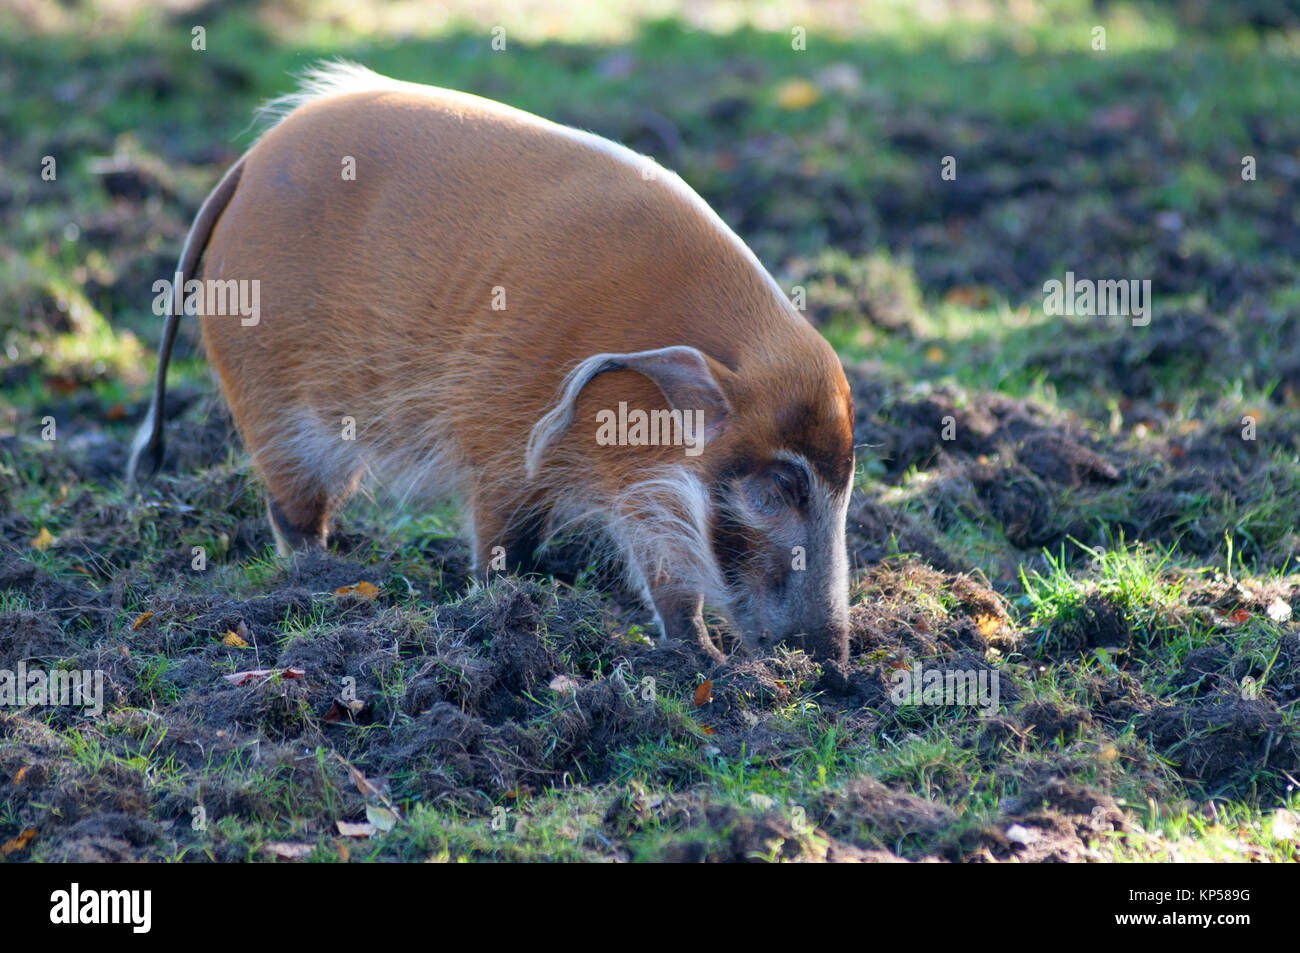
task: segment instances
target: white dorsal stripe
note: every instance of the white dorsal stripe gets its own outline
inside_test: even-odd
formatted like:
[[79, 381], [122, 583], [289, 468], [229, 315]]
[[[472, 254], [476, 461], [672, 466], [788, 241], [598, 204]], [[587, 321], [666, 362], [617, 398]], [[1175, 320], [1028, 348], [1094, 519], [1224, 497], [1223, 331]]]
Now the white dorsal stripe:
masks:
[[298, 90], [267, 102], [257, 110], [258, 120], [266, 122], [268, 131], [297, 109], [312, 102], [337, 96], [368, 92], [392, 91], [415, 95], [436, 95], [443, 100], [507, 114], [516, 121], [533, 125], [567, 137], [641, 171], [648, 162], [654, 166], [657, 177], [722, 233], [763, 277], [789, 319], [802, 321], [780, 286], [747, 245], [698, 194], [675, 173], [662, 167], [651, 158], [594, 133], [560, 124], [492, 100], [459, 91], [392, 79], [354, 62], [337, 60], [315, 65], [300, 73]]

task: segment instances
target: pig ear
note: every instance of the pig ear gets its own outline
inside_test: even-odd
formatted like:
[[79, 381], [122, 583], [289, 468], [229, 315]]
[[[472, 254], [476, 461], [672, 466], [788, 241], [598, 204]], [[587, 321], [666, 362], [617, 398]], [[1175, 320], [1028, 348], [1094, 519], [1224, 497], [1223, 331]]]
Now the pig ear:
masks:
[[585, 359], [566, 376], [558, 402], [533, 428], [528, 443], [526, 462], [530, 478], [534, 476], [551, 445], [565, 434], [574, 421], [578, 396], [587, 383], [600, 374], [620, 370], [634, 370], [655, 382], [673, 409], [701, 411], [705, 422], [704, 440], [712, 439], [723, 431], [730, 411], [730, 404], [717, 382], [704, 354], [694, 347], [674, 346], [631, 353], [601, 353]]

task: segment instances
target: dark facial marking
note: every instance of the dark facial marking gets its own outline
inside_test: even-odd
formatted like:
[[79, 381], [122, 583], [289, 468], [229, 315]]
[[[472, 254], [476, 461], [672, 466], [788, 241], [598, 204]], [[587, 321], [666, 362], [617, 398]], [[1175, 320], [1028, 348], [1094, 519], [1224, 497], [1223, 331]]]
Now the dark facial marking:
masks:
[[852, 397], [845, 394], [840, 414], [827, 413], [822, 406], [807, 403], [797, 405], [784, 414], [779, 422], [781, 436], [788, 447], [806, 458], [819, 478], [829, 486], [838, 490], [848, 483], [853, 467]]

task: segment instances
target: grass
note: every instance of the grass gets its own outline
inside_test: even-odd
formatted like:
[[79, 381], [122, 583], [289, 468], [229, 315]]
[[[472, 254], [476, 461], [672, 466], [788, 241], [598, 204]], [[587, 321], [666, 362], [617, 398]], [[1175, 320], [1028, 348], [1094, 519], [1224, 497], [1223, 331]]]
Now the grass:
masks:
[[[651, 5], [643, 17], [601, 2], [557, 18], [457, 4], [437, 23], [398, 3], [373, 10], [321, 1], [211, 14], [203, 52], [190, 49], [190, 22], [140, 5], [127, 13], [47, 5], [28, 23], [0, 10], [0, 161], [8, 173], [0, 198], [0, 526], [8, 575], [0, 577], [0, 621], [40, 618], [76, 645], [52, 653], [52, 664], [105, 666], [122, 693], [99, 722], [62, 710], [4, 712], [0, 783], [29, 767], [33, 793], [10, 783], [0, 804], [0, 841], [38, 825], [32, 859], [65, 859], [57, 799], [71, 792], [88, 816], [129, 816], [147, 824], [152, 859], [263, 860], [285, 842], [310, 847], [303, 860], [833, 859], [883, 850], [909, 859], [1297, 860], [1285, 813], [1300, 810], [1287, 747], [1297, 735], [1295, 622], [1269, 616], [1274, 601], [1300, 606], [1293, 513], [1300, 498], [1300, 282], [1293, 220], [1300, 127], [1300, 33], [1192, 17], [1181, 5], [1044, 3], [927, 21], [890, 2], [840, 21], [817, 8]], [[160, 323], [150, 309], [152, 281], [169, 272], [191, 215], [222, 168], [253, 140], [250, 112], [306, 63], [338, 54], [408, 79], [467, 89], [626, 141], [678, 170], [742, 234], [849, 365], [861, 411], [855, 505], [878, 507], [878, 522], [853, 535], [856, 703], [845, 703], [796, 652], [716, 679], [713, 703], [693, 704], [707, 671], [655, 655], [595, 564], [531, 594], [521, 623], [509, 614], [513, 590], [467, 590], [461, 521], [452, 505], [394, 514], [384, 501], [358, 500], [339, 518], [334, 556], [312, 573], [283, 563], [269, 546], [258, 479], [229, 440], [190, 326], [168, 381], [185, 405], [172, 430], [180, 458], [142, 498], [121, 487], [119, 459], [146, 398]], [[959, 707], [897, 707], [867, 690], [900, 668], [973, 658], [995, 665], [1009, 693], [993, 719]], [[1045, 315], [1041, 285], [1069, 270], [1099, 277], [1155, 276], [1153, 324]], [[336, 824], [377, 806], [339, 759], [388, 785], [398, 824], [367, 839], [340, 837]], [[311, 685], [284, 679], [217, 698], [219, 677], [270, 660], [311, 659]], [[1011, 843], [1006, 832], [1040, 810], [1070, 816], [1076, 841]], [[326, 715], [347, 677], [361, 685], [366, 715], [332, 722]], [[384, 593], [374, 605], [346, 604], [331, 593], [366, 573]], [[1031, 441], [1048, 437], [1081, 449], [1058, 478]], [[525, 650], [553, 657], [546, 679], [508, 671], [506, 660]], [[235, 617], [249, 620], [257, 648], [229, 649], [218, 638]], [[112, 192], [100, 161], [112, 155], [133, 173]], [[202, 752], [174, 716], [194, 703]], [[1093, 807], [1074, 811], [1060, 784], [1086, 791]], [[548, 686], [554, 672], [580, 681], [579, 695]], [[496, 22], [507, 25], [507, 51], [488, 46]], [[1098, 19], [1107, 27], [1107, 50], [1088, 47]], [[956, 183], [938, 177], [944, 155], [957, 158]], [[793, 25], [807, 26], [807, 50], [791, 49]], [[1239, 175], [1246, 154], [1259, 160], [1256, 181]], [[954, 439], [926, 436], [948, 415]], [[56, 157], [53, 182], [31, 173]]]

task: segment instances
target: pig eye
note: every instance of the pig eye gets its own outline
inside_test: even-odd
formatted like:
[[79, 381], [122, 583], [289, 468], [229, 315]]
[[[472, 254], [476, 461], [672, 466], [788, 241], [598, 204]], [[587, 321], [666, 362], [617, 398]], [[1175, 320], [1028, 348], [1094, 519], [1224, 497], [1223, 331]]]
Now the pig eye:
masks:
[[782, 461], [778, 461], [742, 477], [731, 485], [730, 491], [745, 501], [745, 508], [757, 515], [769, 519], [780, 520], [789, 515], [791, 509], [805, 510], [809, 499], [809, 484], [807, 475], [796, 465]]
[[790, 464], [778, 463], [772, 467], [769, 473], [772, 487], [784, 505], [802, 509], [807, 505], [808, 491], [806, 477], [802, 470]]

